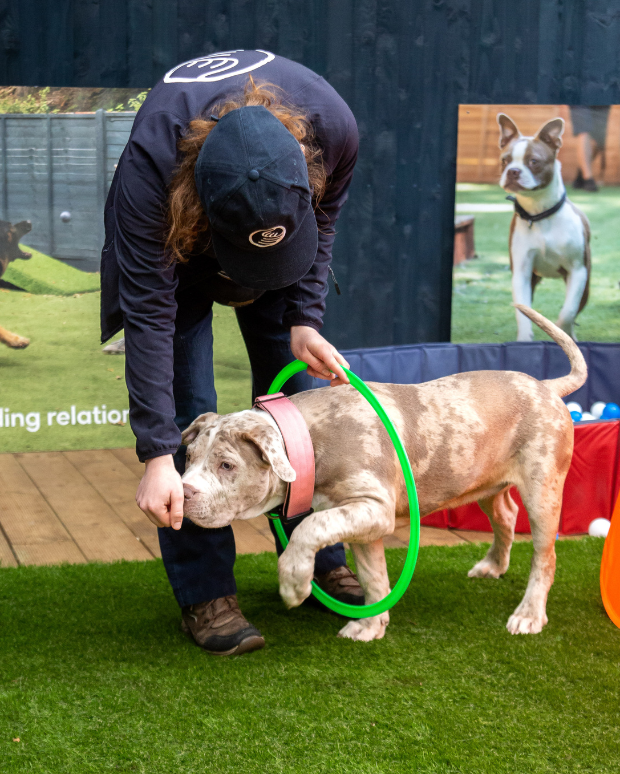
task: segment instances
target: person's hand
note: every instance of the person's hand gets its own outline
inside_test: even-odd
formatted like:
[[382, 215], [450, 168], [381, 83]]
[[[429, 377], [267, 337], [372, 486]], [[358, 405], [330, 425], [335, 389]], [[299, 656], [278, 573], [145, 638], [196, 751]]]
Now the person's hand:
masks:
[[317, 378], [330, 380], [331, 386], [349, 383], [349, 379], [340, 366], [343, 365], [349, 368], [349, 364], [335, 348], [313, 328], [306, 326], [292, 326], [291, 331], [291, 349], [294, 356], [299, 360], [308, 364], [307, 374]]
[[147, 460], [145, 472], [139, 485], [136, 496], [136, 502], [140, 508], [157, 527], [171, 527], [177, 530], [181, 528], [183, 517], [184, 493], [181, 478], [175, 468], [172, 455], [165, 455]]

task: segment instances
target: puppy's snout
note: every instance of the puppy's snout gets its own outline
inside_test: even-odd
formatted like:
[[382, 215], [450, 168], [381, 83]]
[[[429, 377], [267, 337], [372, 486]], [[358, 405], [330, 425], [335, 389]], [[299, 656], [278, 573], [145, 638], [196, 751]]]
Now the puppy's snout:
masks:
[[185, 501], [190, 500], [197, 494], [199, 494], [199, 490], [191, 485], [185, 483], [183, 484], [184, 496]]
[[509, 167], [507, 170], [507, 179], [510, 180], [518, 180], [520, 176], [521, 170], [517, 167]]

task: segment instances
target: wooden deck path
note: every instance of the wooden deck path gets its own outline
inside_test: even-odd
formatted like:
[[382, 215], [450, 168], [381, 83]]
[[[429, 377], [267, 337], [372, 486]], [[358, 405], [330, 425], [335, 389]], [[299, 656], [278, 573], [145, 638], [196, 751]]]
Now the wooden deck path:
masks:
[[[144, 467], [137, 459], [133, 448], [89, 451], [0, 454], [0, 566], [36, 565], [98, 561], [145, 560], [160, 556], [156, 528], [137, 507], [135, 500], [136, 489]], [[233, 523], [238, 553], [256, 553], [276, 550], [266, 517], [262, 516], [252, 520]], [[421, 545], [452, 545], [460, 543], [491, 541], [490, 533], [438, 529], [422, 526]], [[384, 539], [387, 547], [400, 547], [407, 545], [409, 530], [408, 520], [399, 521], [394, 534]], [[530, 539], [522, 534], [516, 539]]]

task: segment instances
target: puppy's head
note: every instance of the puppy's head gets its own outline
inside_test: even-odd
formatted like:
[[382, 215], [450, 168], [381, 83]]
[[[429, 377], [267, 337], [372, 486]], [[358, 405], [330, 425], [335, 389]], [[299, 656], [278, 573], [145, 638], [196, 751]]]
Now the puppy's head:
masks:
[[514, 122], [507, 115], [500, 113], [497, 117], [500, 132], [499, 147], [502, 152], [500, 156], [501, 171], [500, 185], [504, 190], [514, 193], [532, 191], [546, 188], [553, 178], [557, 154], [562, 144], [561, 138], [564, 130], [564, 119], [555, 118], [544, 125], [534, 137], [523, 137]]
[[222, 416], [212, 413], [202, 414], [183, 433], [182, 440], [187, 446], [186, 470], [182, 478], [185, 494], [184, 515], [199, 526], [213, 528], [226, 526], [236, 519], [247, 519], [261, 514], [283, 501], [284, 483], [295, 480], [296, 475], [287, 458], [281, 436], [261, 411], [244, 411]]

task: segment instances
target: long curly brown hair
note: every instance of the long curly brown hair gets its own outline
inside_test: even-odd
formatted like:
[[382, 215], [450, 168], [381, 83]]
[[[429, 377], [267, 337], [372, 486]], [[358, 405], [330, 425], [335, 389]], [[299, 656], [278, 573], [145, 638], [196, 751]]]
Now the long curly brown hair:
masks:
[[[200, 201], [194, 179], [194, 168], [203, 143], [216, 124], [211, 118], [200, 117], [191, 121], [187, 131], [178, 143], [178, 147], [182, 154], [182, 160], [172, 180], [168, 201], [167, 219], [169, 228], [165, 246], [171, 263], [178, 262], [185, 263], [195, 247], [198, 238], [208, 230], [209, 223]], [[230, 112], [245, 106], [264, 106], [286, 127], [302, 146], [308, 167], [309, 184], [313, 192], [313, 203], [316, 208], [324, 192], [327, 178], [322, 161], [322, 151], [314, 143], [314, 133], [311, 124], [301, 110], [285, 102], [286, 96], [278, 86], [266, 82], [257, 84], [250, 75], [242, 95], [235, 99], [231, 98], [212, 109], [210, 113], [220, 118]]]

